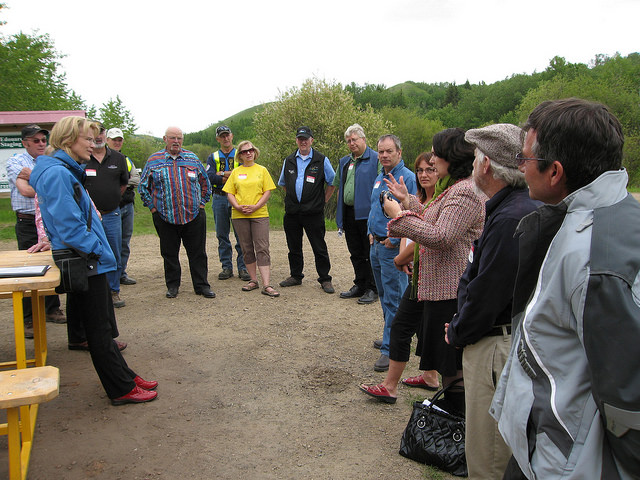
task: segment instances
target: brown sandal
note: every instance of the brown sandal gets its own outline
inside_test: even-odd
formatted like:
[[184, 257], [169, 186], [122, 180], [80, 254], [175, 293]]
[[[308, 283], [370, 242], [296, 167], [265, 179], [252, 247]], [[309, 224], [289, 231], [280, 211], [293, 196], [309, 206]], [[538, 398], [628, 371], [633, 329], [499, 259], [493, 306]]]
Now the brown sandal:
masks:
[[259, 286], [257, 280], [250, 280], [246, 285], [242, 287], [242, 291], [251, 291], [256, 289], [260, 287]]
[[[271, 285], [265, 285], [262, 290], [261, 293], [268, 296], [273, 297], [279, 297], [280, 293], [276, 291], [275, 290]], [[271, 291], [267, 290], [271, 288]]]

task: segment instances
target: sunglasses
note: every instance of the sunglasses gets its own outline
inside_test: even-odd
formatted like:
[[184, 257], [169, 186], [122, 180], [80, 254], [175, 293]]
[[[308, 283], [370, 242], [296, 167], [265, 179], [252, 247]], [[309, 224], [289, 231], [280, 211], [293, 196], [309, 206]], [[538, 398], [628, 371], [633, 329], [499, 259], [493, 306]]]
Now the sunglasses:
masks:
[[41, 143], [46, 144], [47, 142], [46, 138], [29, 138], [29, 142], [30, 141], [35, 144]]
[[390, 219], [391, 218], [386, 212], [384, 208], [385, 201], [388, 199], [393, 201], [393, 197], [390, 192], [385, 190], [380, 193], [380, 197], [379, 197], [381, 208], [382, 206], [382, 212], [385, 217], [386, 218]]
[[250, 148], [248, 149], [247, 149], [239, 151], [239, 154], [243, 155], [256, 152], [254, 148]]

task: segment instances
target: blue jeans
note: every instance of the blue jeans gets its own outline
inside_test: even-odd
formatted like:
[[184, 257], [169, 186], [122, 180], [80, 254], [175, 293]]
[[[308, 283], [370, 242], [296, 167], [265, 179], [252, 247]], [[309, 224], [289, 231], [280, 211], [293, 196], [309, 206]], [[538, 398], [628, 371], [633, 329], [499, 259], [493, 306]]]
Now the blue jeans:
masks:
[[[222, 195], [212, 194], [212, 207], [218, 244], [218, 252], [220, 261], [223, 269], [233, 270], [232, 251], [231, 243], [229, 239], [231, 223], [231, 206], [226, 195]], [[235, 248], [237, 252], [237, 264], [238, 272], [246, 269], [240, 244], [237, 235], [234, 231], [236, 242]]]
[[381, 354], [389, 356], [389, 347], [391, 326], [403, 294], [408, 284], [408, 276], [404, 273], [396, 269], [392, 259], [399, 253], [399, 247], [393, 248], [388, 248], [379, 242], [375, 240], [370, 249], [370, 261], [384, 316], [384, 326], [381, 350]]
[[120, 291], [121, 256], [122, 238], [122, 225], [120, 211], [119, 207], [109, 213], [102, 215], [102, 221], [107, 239], [115, 257], [117, 264], [117, 269], [106, 274], [110, 289], [116, 292]]
[[134, 220], [134, 203], [132, 202], [120, 208], [122, 231], [121, 256], [121, 276], [126, 275], [126, 270], [130, 253], [130, 240], [133, 232]]

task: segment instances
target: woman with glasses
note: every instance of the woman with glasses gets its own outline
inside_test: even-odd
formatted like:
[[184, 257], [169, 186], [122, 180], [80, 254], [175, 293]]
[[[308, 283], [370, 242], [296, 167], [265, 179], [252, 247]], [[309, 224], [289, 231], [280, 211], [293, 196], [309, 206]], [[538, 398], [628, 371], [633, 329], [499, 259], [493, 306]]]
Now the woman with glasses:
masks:
[[158, 392], [150, 391], [157, 387], [158, 382], [144, 380], [129, 368], [112, 336], [112, 325], [115, 321], [115, 314], [106, 274], [117, 269], [115, 258], [109, 246], [99, 214], [82, 184], [84, 172], [79, 163], [88, 161], [95, 145], [95, 136], [100, 132], [97, 124], [82, 117], [69, 116], [60, 120], [51, 131], [50, 144], [54, 150], [51, 155], [40, 156], [30, 178], [30, 183], [37, 193], [41, 216], [50, 239], [52, 251], [72, 248], [85, 254], [96, 261], [95, 274], [88, 278], [89, 287], [87, 292], [81, 293], [74, 292], [67, 295], [67, 309], [77, 313], [83, 324], [92, 361], [102, 384], [113, 405], [148, 402], [156, 398]]
[[[401, 201], [402, 205], [393, 200], [385, 200], [385, 210], [392, 219], [388, 226], [390, 236], [409, 238], [419, 244], [419, 262], [415, 292], [418, 300], [422, 305], [420, 355], [420, 369], [425, 371], [422, 376], [405, 379], [404, 383], [411, 386], [433, 389], [432, 378], [429, 371], [436, 370], [441, 374], [443, 387], [462, 376], [462, 350], [457, 350], [445, 342], [443, 332], [444, 324], [450, 321], [457, 309], [457, 284], [465, 268], [472, 242], [480, 236], [484, 222], [484, 200], [475, 192], [471, 176], [475, 156], [473, 146], [464, 140], [464, 130], [457, 128], [441, 131], [433, 137], [433, 159], [438, 179], [433, 199], [425, 207], [416, 196], [409, 195], [401, 178], [399, 183], [394, 179], [386, 183], [390, 192]], [[366, 393], [388, 403], [395, 403], [397, 395], [397, 384], [409, 358], [409, 348], [390, 353], [390, 366], [386, 379], [379, 385], [362, 385], [361, 389]], [[445, 401], [448, 408], [464, 413], [464, 391], [452, 389], [445, 393]], [[398, 332], [401, 338], [410, 338], [414, 331], [407, 327]]]
[[236, 147], [241, 165], [233, 169], [223, 189], [227, 194], [229, 201], [233, 208], [231, 217], [234, 230], [238, 236], [244, 257], [245, 263], [251, 279], [241, 290], [250, 291], [258, 289], [257, 270], [259, 270], [263, 283], [262, 294], [272, 297], [276, 297], [280, 295], [270, 284], [269, 222], [269, 216], [266, 204], [270, 197], [271, 193], [276, 187], [267, 169], [255, 162], [259, 156], [259, 150], [249, 141], [243, 141]]

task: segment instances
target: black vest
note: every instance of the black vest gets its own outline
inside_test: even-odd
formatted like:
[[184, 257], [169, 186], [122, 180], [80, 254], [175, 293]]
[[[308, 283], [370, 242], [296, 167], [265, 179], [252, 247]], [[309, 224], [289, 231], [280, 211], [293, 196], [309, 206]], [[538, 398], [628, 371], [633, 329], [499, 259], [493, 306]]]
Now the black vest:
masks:
[[324, 212], [325, 200], [325, 186], [324, 163], [325, 155], [314, 149], [312, 158], [305, 170], [304, 177], [303, 188], [300, 203], [297, 198], [295, 186], [298, 173], [297, 169], [296, 152], [286, 158], [284, 164], [284, 178], [286, 191], [285, 202], [285, 212], [291, 214], [312, 214]]

